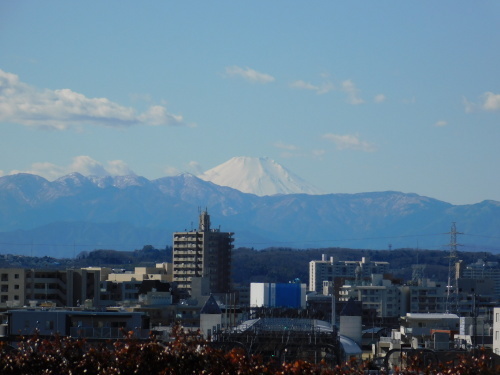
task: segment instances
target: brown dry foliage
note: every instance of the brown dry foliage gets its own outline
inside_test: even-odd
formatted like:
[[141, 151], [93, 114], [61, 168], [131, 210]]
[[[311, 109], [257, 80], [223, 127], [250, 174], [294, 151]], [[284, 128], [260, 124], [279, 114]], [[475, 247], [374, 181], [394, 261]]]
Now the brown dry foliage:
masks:
[[[323, 363], [313, 364], [303, 361], [297, 361], [284, 363], [266, 362], [256, 356], [248, 358], [241, 349], [235, 349], [227, 353], [210, 347], [196, 334], [185, 334], [180, 326], [175, 326], [173, 332], [174, 341], [166, 344], [160, 342], [153, 338], [147, 341], [142, 341], [135, 339], [132, 332], [124, 332], [124, 340], [90, 343], [84, 340], [57, 336], [50, 339], [43, 338], [35, 334], [20, 341], [17, 349], [13, 350], [4, 342], [0, 343], [0, 375], [71, 374], [120, 375], [137, 374], [158, 374], [173, 375], [202, 374], [295, 375], [304, 374], [327, 375], [360, 375], [365, 373], [366, 363], [359, 364], [354, 361], [332, 368]], [[489, 360], [484, 353], [478, 357], [464, 358], [454, 365], [442, 365], [437, 368], [419, 368], [418, 358], [405, 369], [397, 369], [395, 373], [403, 375], [418, 374], [467, 375], [475, 374], [482, 375], [498, 374], [500, 369], [495, 370], [488, 366]]]

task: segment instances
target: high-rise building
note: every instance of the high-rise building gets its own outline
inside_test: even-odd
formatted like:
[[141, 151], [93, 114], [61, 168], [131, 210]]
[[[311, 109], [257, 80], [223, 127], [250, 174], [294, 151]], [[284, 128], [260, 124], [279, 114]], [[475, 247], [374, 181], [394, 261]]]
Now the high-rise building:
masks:
[[231, 255], [234, 241], [232, 232], [221, 232], [220, 229], [212, 229], [210, 226], [210, 217], [207, 211], [203, 211], [200, 215], [199, 220], [199, 226], [198, 230], [194, 230], [182, 232], [175, 232], [173, 235], [173, 281], [177, 283], [178, 288], [185, 290], [191, 293], [193, 278], [200, 278], [208, 283], [208, 288], [211, 293], [226, 293], [230, 291], [231, 275]]

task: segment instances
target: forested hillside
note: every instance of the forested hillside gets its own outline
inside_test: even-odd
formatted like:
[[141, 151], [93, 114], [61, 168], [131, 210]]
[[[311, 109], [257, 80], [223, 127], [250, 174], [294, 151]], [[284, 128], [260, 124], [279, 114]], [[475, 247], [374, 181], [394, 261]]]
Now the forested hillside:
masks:
[[[246, 248], [238, 248], [233, 251], [232, 270], [232, 278], [235, 283], [242, 284], [253, 282], [287, 282], [299, 278], [304, 284], [308, 282], [309, 261], [314, 260], [321, 260], [322, 254], [337, 260], [360, 260], [365, 257], [373, 261], [386, 261], [390, 263], [391, 272], [395, 278], [406, 280], [411, 279], [412, 273], [412, 265], [419, 264], [425, 265], [424, 277], [445, 281], [448, 275], [449, 259], [449, 251], [404, 249], [386, 250], [353, 249], [339, 248], [307, 249], [303, 250], [287, 248], [270, 248], [263, 250], [257, 250]], [[73, 267], [104, 266], [131, 269], [135, 266], [152, 265], [156, 263], [172, 261], [172, 248], [157, 249], [150, 245], [146, 245], [142, 249], [133, 251], [99, 250], [81, 253], [74, 259], [59, 259], [48, 257], [32, 257], [9, 255], [0, 255], [0, 267], [56, 268], [61, 269]], [[479, 258], [490, 261], [500, 261], [500, 256], [485, 252], [458, 252], [458, 259], [463, 260], [465, 264], [476, 262]]]

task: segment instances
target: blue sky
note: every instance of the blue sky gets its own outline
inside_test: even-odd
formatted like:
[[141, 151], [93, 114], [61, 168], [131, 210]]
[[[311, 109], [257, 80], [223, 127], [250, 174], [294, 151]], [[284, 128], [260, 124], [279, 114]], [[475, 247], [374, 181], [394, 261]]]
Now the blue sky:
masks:
[[471, 204], [487, 199], [500, 200], [500, 4], [496, 1], [395, 1], [333, 2], [254, 1], [250, 2], [96, 1], [74, 2], [62, 1], [0, 1], [0, 176], [20, 172], [36, 173], [51, 180], [73, 171], [88, 174], [135, 174], [154, 179], [181, 172], [200, 173], [237, 156], [270, 157], [327, 193], [350, 193], [394, 190], [428, 196], [456, 204]]

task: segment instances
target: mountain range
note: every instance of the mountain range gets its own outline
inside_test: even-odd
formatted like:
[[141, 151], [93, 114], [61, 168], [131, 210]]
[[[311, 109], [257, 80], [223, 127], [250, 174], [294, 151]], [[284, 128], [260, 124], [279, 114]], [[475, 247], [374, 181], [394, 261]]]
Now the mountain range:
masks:
[[[139, 176], [89, 176], [73, 173], [52, 181], [30, 174], [18, 174], [0, 177], [0, 254], [18, 254], [39, 256], [72, 257], [83, 251], [99, 249], [134, 250], [149, 244], [161, 249], [172, 244], [172, 232], [196, 229], [200, 210], [208, 209], [213, 227], [234, 232], [235, 246], [259, 249], [269, 247], [308, 248], [338, 247], [374, 249], [401, 248], [449, 249], [451, 222], [457, 223], [459, 250], [500, 252], [500, 201], [485, 201], [470, 205], [455, 205], [427, 197], [393, 191], [352, 194], [306, 194], [302, 193], [267, 195], [263, 189], [260, 195], [246, 193], [187, 174], [150, 180]], [[269, 181], [281, 179], [282, 173], [266, 176], [271, 169], [260, 175]]]

